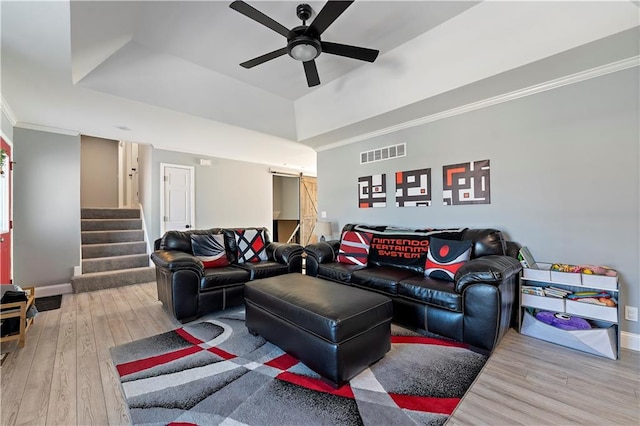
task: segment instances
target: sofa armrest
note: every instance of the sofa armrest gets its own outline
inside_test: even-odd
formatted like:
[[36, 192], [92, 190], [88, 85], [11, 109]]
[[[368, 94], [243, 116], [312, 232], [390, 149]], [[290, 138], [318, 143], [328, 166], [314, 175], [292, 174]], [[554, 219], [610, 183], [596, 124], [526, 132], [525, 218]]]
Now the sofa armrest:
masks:
[[295, 243], [290, 243], [272, 242], [267, 245], [266, 250], [267, 255], [269, 259], [277, 262], [283, 264], [288, 264], [293, 258], [297, 256], [301, 256], [303, 251], [303, 247], [299, 244]]
[[298, 273], [302, 272], [302, 260], [303, 248], [300, 244], [294, 243], [288, 243], [272, 242], [267, 245], [266, 250], [268, 259], [284, 265], [287, 265], [289, 274], [296, 272]]
[[337, 258], [337, 254], [339, 249], [340, 244], [340, 240], [331, 240], [327, 241], [320, 241], [316, 243], [307, 245], [304, 249], [307, 257], [311, 257], [319, 264], [335, 262]]
[[165, 269], [171, 272], [182, 270], [190, 270], [200, 275], [204, 274], [204, 267], [202, 262], [199, 258], [188, 253], [176, 250], [156, 250], [151, 255], [151, 259], [155, 265], [159, 268]]
[[325, 264], [335, 262], [337, 259], [337, 254], [339, 250], [340, 240], [332, 240], [328, 241], [321, 241], [308, 245], [303, 249], [306, 256], [306, 263], [305, 270], [307, 275], [314, 277], [318, 275], [319, 267], [320, 264]]
[[522, 267], [518, 260], [510, 256], [494, 255], [490, 255], [470, 260], [457, 271], [455, 277], [455, 287], [457, 292], [462, 293], [467, 286], [477, 283], [491, 284], [498, 286], [504, 281], [517, 274], [521, 271]]

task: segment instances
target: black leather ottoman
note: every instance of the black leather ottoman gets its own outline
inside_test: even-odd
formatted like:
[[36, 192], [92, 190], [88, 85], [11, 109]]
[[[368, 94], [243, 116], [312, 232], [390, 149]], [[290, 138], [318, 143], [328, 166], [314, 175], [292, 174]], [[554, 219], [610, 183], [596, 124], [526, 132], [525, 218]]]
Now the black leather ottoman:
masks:
[[383, 295], [304, 275], [294, 273], [248, 282], [245, 287], [246, 325], [251, 333], [259, 334], [285, 351], [297, 358], [336, 387], [341, 385], [384, 356], [390, 349], [390, 325], [393, 313], [391, 300]]

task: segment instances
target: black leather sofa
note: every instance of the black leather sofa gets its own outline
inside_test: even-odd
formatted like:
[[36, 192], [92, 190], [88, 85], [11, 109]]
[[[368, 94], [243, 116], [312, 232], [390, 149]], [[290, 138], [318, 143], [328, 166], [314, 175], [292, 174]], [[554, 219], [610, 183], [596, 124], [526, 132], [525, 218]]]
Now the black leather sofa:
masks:
[[343, 231], [358, 231], [374, 233], [374, 238], [400, 237], [429, 239], [433, 237], [456, 240], [472, 240], [471, 259], [458, 269], [452, 282], [425, 276], [424, 266], [408, 266], [400, 261], [394, 262], [392, 258], [387, 258], [382, 261], [372, 261], [370, 252], [367, 267], [336, 262], [340, 244], [339, 240], [320, 242], [306, 246], [306, 274], [383, 294], [393, 299], [394, 321], [432, 333], [463, 342], [482, 352], [492, 352], [509, 327], [514, 323], [517, 283], [521, 265], [517, 259], [518, 245], [505, 240], [499, 230], [485, 229], [433, 230], [404, 229], [393, 227], [350, 224], [344, 226]]
[[[288, 244], [269, 241], [269, 232], [264, 232], [267, 261], [239, 263], [235, 231], [239, 229], [248, 230], [267, 230], [264, 228], [214, 228], [206, 230], [167, 231], [162, 238], [155, 241], [154, 251], [151, 255], [151, 259], [155, 265], [158, 297], [166, 309], [181, 322], [187, 322], [205, 314], [244, 303], [243, 291], [245, 283], [255, 279], [265, 278], [295, 272], [301, 272], [303, 247], [298, 244]], [[220, 234], [224, 236], [224, 245], [229, 266], [205, 268], [200, 258], [194, 255], [191, 235]]]

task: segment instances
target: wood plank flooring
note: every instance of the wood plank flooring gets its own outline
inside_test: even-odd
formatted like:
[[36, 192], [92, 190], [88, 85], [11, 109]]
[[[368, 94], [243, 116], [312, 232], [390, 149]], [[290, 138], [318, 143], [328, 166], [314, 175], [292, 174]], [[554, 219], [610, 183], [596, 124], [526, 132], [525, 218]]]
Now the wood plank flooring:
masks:
[[[64, 295], [61, 309], [39, 313], [29, 332], [25, 348], [11, 353], [0, 368], [0, 425], [125, 425], [131, 422], [109, 351], [110, 347], [167, 331], [181, 325], [166, 314], [157, 298], [155, 282], [86, 293]], [[524, 336], [511, 329], [450, 419], [449, 425], [615, 425], [640, 425], [640, 353], [623, 349], [620, 360], [615, 361], [587, 354]]]

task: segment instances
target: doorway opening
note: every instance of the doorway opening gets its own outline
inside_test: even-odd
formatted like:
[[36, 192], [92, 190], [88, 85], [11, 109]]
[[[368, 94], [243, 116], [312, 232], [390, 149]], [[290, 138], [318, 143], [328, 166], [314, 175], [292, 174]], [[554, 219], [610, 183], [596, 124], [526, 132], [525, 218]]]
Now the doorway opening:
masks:
[[277, 242], [293, 242], [306, 245], [317, 241], [317, 237], [313, 232], [317, 218], [317, 178], [300, 175], [273, 173], [273, 240]]

